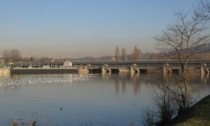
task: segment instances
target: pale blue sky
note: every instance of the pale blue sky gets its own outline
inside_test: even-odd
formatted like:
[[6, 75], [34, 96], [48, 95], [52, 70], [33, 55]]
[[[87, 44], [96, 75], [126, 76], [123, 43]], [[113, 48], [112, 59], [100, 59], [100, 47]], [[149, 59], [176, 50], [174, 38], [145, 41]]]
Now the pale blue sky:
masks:
[[153, 51], [156, 46], [153, 37], [156, 35], [161, 33], [169, 23], [173, 21], [173, 13], [179, 11], [188, 12], [192, 12], [193, 8], [197, 6], [199, 0], [0, 0], [0, 52], [6, 49], [19, 49], [24, 56], [36, 56], [63, 57], [95, 56], [114, 55], [114, 50], [116, 46], [125, 47], [128, 53], [131, 53], [134, 46], [138, 46], [143, 52], [149, 51]]

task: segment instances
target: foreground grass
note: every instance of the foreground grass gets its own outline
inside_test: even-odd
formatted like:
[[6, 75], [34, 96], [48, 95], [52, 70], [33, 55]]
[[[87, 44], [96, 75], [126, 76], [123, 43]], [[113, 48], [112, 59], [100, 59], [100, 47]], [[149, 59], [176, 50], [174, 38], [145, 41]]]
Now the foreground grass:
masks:
[[180, 116], [170, 122], [169, 126], [210, 126], [210, 95], [206, 97], [199, 102], [197, 103], [189, 109], [189, 112]]

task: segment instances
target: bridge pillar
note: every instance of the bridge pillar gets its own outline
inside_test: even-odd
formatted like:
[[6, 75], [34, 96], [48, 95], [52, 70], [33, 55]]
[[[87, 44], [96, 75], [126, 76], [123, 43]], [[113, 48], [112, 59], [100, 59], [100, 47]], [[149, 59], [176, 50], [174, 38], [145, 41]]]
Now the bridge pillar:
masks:
[[204, 67], [201, 66], [200, 70], [201, 76], [204, 76], [205, 74]]
[[169, 65], [170, 64], [167, 64], [163, 66], [163, 74], [164, 76], [171, 75], [172, 75], [172, 70]]
[[136, 74], [140, 74], [140, 70], [138, 69], [136, 65], [132, 65], [130, 68], [130, 73], [131, 75]]
[[79, 67], [78, 69], [78, 73], [81, 74], [88, 74], [89, 72], [89, 71], [88, 67], [84, 66], [86, 67]]
[[134, 70], [132, 66], [130, 68], [130, 75], [133, 75], [134, 74]]
[[105, 65], [101, 68], [102, 74], [111, 74], [112, 72], [112, 70], [107, 66], [109, 65]]
[[201, 76], [207, 75], [208, 77], [209, 73], [209, 69], [208, 69], [206, 64], [202, 64], [202, 66], [200, 68], [200, 72]]
[[111, 74], [112, 70], [111, 69], [102, 67], [102, 74]]
[[208, 77], [209, 73], [209, 69], [204, 69], [205, 73], [205, 75], [207, 75]]
[[202, 67], [201, 68], [201, 73], [202, 77], [204, 75], [209, 75], [209, 69]]

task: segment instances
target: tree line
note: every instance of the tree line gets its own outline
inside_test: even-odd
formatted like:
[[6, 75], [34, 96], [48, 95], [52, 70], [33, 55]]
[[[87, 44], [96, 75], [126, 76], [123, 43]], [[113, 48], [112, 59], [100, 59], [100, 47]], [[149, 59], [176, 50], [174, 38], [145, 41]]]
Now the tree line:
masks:
[[[123, 47], [121, 50], [121, 56], [120, 54], [120, 50], [118, 46], [115, 48], [115, 60], [127, 60], [128, 58], [128, 54], [127, 56], [126, 49]], [[137, 46], [134, 46], [133, 53], [132, 51], [131, 58], [129, 59], [136, 60], [140, 60], [141, 58], [141, 51], [138, 47], [137, 49]]]
[[13, 49], [11, 50], [4, 50], [2, 54], [2, 59], [6, 62], [12, 62], [21, 61], [22, 60], [22, 56], [19, 50], [17, 49]]
[[[2, 58], [1, 58], [4, 62], [4, 64], [7, 64], [11, 62], [19, 62], [23, 61], [23, 62], [25, 61], [30, 62], [34, 62], [47, 63], [51, 62], [53, 59], [54, 58], [44, 57], [35, 57], [37, 56], [31, 57], [23, 57], [20, 51], [21, 50], [16, 49], [12, 49], [10, 50], [4, 50], [2, 53]], [[57, 60], [59, 60], [58, 58]]]

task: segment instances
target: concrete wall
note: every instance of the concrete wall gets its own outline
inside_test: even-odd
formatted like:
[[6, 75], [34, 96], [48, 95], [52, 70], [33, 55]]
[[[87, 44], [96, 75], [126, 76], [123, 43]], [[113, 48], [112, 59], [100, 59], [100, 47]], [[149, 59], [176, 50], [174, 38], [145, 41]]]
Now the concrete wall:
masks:
[[27, 68], [23, 69], [11, 69], [11, 74], [58, 74], [73, 73], [78, 73], [78, 70], [76, 69], [62, 69], [50, 68], [46, 69], [42, 68], [38, 68], [30, 69]]
[[0, 75], [10, 75], [10, 69], [0, 69]]

